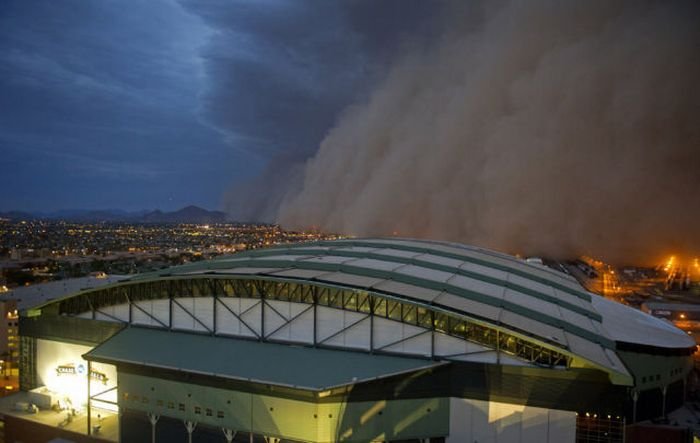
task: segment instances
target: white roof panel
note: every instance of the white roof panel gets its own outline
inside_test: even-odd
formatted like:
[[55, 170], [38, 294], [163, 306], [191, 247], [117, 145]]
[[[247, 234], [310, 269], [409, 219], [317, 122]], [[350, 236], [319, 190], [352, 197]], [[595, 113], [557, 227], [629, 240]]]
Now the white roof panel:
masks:
[[291, 268], [271, 273], [270, 274], [275, 276], [284, 277], [304, 279], [313, 279], [324, 274], [328, 274], [328, 271], [315, 270], [311, 270], [295, 268]]
[[383, 280], [373, 286], [373, 289], [394, 294], [398, 294], [415, 299], [431, 302], [442, 293], [436, 290], [428, 289], [412, 285], [390, 280]]
[[222, 270], [218, 270], [217, 273], [220, 274], [243, 275], [264, 274], [272, 273], [280, 270], [280, 268], [258, 267], [240, 267], [236, 268]]
[[565, 309], [561, 309], [561, 313], [565, 322], [574, 325], [583, 329], [589, 331], [594, 334], [601, 335], [602, 331], [594, 326], [593, 321], [589, 318], [581, 314]]
[[[303, 260], [310, 257], [307, 255], [282, 254], [278, 255], [264, 255], [257, 257], [251, 257], [252, 260], [279, 260], [292, 261]], [[238, 260], [231, 260], [232, 263], [234, 263]]]
[[455, 274], [413, 265], [406, 265], [395, 270], [396, 273], [440, 283], [444, 283], [454, 276]]
[[507, 272], [498, 269], [492, 268], [469, 262], [463, 262], [459, 267], [463, 270], [476, 273], [480, 275], [497, 279], [501, 281], [505, 281], [507, 277]]
[[376, 249], [371, 252], [387, 256], [391, 256], [405, 258], [413, 258], [421, 254], [420, 253], [409, 251], [394, 249], [385, 248], [381, 249]]
[[521, 331], [528, 332], [538, 337], [563, 345], [567, 345], [567, 340], [562, 329], [551, 326], [540, 322], [509, 311], [503, 310], [500, 317], [500, 321], [505, 324], [518, 329]]
[[662, 347], [675, 348], [689, 348], [695, 345], [695, 341], [684, 332], [668, 322], [618, 303], [611, 301], [599, 296], [593, 296], [592, 301], [593, 305], [603, 318], [603, 326], [609, 333], [612, 339], [616, 341]]
[[556, 298], [589, 311], [596, 312], [590, 302], [584, 300], [576, 296], [565, 292], [555, 288], [552, 288]]
[[507, 280], [509, 282], [540, 293], [554, 297], [556, 295], [552, 287], [520, 276], [515, 274], [509, 273]]
[[[571, 352], [600, 365], [604, 367], [610, 368], [612, 364], [604, 348], [599, 344], [591, 342], [568, 332], [565, 332], [566, 337], [569, 344], [569, 348]], [[614, 368], [620, 372], [621, 368]]]
[[415, 257], [416, 261], [417, 260], [423, 261], [439, 265], [452, 267], [457, 268], [464, 263], [462, 260], [453, 259], [453, 258], [444, 257], [432, 254], [420, 254]]
[[508, 288], [505, 291], [505, 300], [506, 300], [515, 304], [549, 316], [553, 318], [561, 319], [562, 315], [558, 306], [549, 302]]
[[333, 251], [344, 251], [358, 253], [366, 254], [367, 253], [372, 253], [377, 251], [377, 248], [372, 247], [352, 246], [342, 246], [344, 247], [330, 248], [325, 248], [327, 249], [331, 249]]
[[358, 275], [335, 272], [333, 273], [327, 273], [316, 278], [322, 281], [342, 284], [356, 287], [369, 288], [385, 280], [376, 278]]
[[395, 262], [378, 260], [374, 259], [366, 258], [361, 258], [357, 259], [353, 259], [345, 264], [352, 266], [370, 269], [370, 270], [393, 271], [400, 267], [405, 266], [405, 264]]
[[503, 286], [493, 284], [460, 275], [454, 275], [448, 282], [449, 284], [463, 289], [490, 296], [499, 300], [503, 298], [505, 290]]
[[468, 315], [470, 314], [493, 321], [498, 321], [502, 308], [467, 299], [463, 297], [448, 293], [441, 293], [433, 302], [447, 307], [461, 311]]
[[313, 263], [332, 264], [342, 264], [347, 262], [353, 260], [353, 258], [329, 255], [322, 255], [320, 256], [316, 256], [308, 257], [298, 260], [301, 261]]

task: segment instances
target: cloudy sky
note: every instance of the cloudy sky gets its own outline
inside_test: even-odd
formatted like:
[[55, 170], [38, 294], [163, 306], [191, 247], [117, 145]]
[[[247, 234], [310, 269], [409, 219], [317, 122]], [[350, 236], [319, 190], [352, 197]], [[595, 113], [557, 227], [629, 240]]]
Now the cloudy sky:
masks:
[[402, 48], [432, 38], [434, 18], [441, 13], [440, 3], [403, 1], [367, 2], [310, 2], [271, 0], [105, 0], [90, 2], [79, 0], [4, 0], [0, 7], [0, 211], [15, 210], [46, 211], [69, 208], [174, 209], [190, 204], [221, 209], [226, 192], [255, 192], [255, 180], [273, 165], [311, 156], [344, 107], [364, 96]]

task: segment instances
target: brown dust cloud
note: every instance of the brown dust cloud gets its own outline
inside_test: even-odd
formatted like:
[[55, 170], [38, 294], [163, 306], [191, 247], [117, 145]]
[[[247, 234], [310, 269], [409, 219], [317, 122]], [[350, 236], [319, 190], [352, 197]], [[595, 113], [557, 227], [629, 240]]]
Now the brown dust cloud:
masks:
[[289, 182], [276, 203], [276, 220], [284, 226], [303, 228], [311, 226], [355, 236], [394, 235], [464, 242], [507, 252], [565, 258], [586, 253], [619, 264], [660, 262], [668, 253], [700, 255], [700, 6], [697, 2], [657, 1], [515, 1], [455, 6], [447, 16], [438, 42], [404, 51], [366, 100], [348, 107], [322, 142], [316, 154], [301, 167], [297, 184]]

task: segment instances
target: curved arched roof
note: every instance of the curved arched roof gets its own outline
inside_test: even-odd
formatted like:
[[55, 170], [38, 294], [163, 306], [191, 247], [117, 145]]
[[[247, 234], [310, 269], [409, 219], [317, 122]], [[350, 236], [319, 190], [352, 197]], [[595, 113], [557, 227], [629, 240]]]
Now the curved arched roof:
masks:
[[[564, 350], [597, 366], [624, 376], [629, 374], [615, 351], [615, 343], [623, 341], [672, 348], [691, 348], [695, 344], [680, 330], [672, 330], [660, 320], [621, 305], [610, 308], [607, 303], [599, 303], [598, 297], [587, 292], [570, 276], [541, 266], [527, 263], [514, 257], [488, 250], [454, 243], [394, 238], [352, 239], [296, 244], [250, 251], [218, 259], [165, 269], [159, 272], [132, 277], [129, 282], [147, 281], [165, 277], [182, 278], [201, 276], [231, 276], [299, 281], [357, 289], [398, 298], [435, 309], [446, 310], [530, 337], [551, 347]], [[644, 315], [646, 331], [637, 335], [626, 333], [618, 326], [628, 321], [638, 321]], [[647, 343], [656, 330], [663, 332], [664, 340]]]
[[[527, 263], [514, 257], [488, 250], [454, 243], [394, 238], [350, 239], [299, 244], [249, 251], [224, 258], [164, 270], [160, 276], [178, 276], [202, 274], [231, 275], [235, 274], [256, 275], [274, 278], [298, 279], [344, 286], [382, 293], [449, 310], [532, 336], [537, 339], [565, 349], [601, 366], [620, 372], [627, 372], [615, 352], [615, 338], [603, 327], [602, 317], [591, 301], [592, 295], [585, 291], [571, 276], [540, 266]], [[689, 347], [686, 338], [669, 344], [678, 347]]]

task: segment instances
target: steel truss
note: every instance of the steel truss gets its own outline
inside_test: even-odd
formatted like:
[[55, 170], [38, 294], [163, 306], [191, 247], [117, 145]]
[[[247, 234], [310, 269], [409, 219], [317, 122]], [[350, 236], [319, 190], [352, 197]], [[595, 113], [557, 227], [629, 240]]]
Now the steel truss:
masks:
[[[218, 304], [232, 315], [260, 341], [273, 341], [272, 336], [307, 312], [313, 310], [315, 319], [317, 306], [322, 306], [367, 314], [351, 324], [327, 337], [320, 337], [314, 320], [313, 346], [324, 346], [328, 340], [368, 319], [372, 329], [375, 318], [383, 318], [422, 328], [431, 333], [441, 333], [483, 346], [541, 366], [552, 367], [568, 367], [571, 357], [556, 350], [556, 344], [550, 348], [462, 315], [415, 302], [396, 298], [391, 295], [305, 282], [244, 277], [206, 277], [173, 278], [154, 281], [129, 283], [86, 292], [59, 302], [58, 312], [62, 315], [76, 315], [91, 311], [93, 320], [98, 313], [117, 321], [124, 321], [104, 312], [104, 307], [128, 303], [130, 324], [135, 310], [149, 317], [157, 324], [172, 329], [172, 315], [174, 306], [188, 314], [210, 334], [217, 334], [215, 314], [213, 328], [207, 326], [192, 312], [176, 300], [181, 297], [212, 297], [214, 313]], [[137, 302], [163, 299], [170, 300], [170, 324], [166, 324], [139, 306]], [[271, 305], [269, 301], [284, 301], [310, 305], [307, 309], [289, 317], [281, 313]], [[243, 298], [260, 300], [243, 312], [236, 313], [221, 301], [227, 298]], [[261, 331], [257, 331], [244, 317], [246, 313], [259, 306], [261, 315]], [[268, 314], [282, 318], [283, 323], [271, 331], [265, 331], [265, 318]], [[421, 333], [377, 348], [371, 342], [369, 352], [385, 352], [386, 348], [423, 334]], [[431, 355], [434, 356], [434, 334]]]

